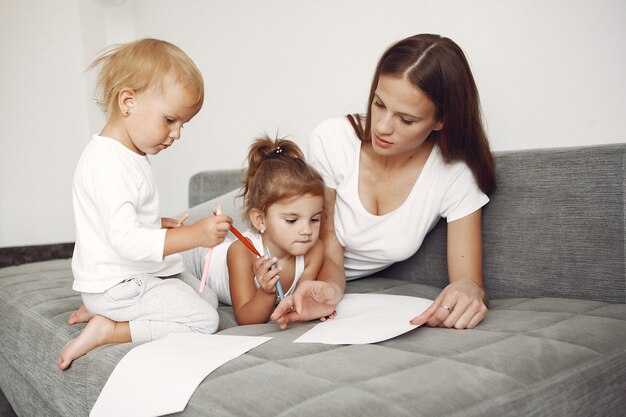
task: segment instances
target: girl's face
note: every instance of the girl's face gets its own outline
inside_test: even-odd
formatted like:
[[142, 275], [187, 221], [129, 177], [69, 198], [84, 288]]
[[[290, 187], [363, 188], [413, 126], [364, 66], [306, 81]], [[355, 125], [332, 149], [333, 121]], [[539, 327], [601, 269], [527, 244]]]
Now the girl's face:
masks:
[[263, 235], [264, 242], [269, 245], [273, 255], [279, 257], [285, 253], [295, 256], [306, 254], [318, 240], [323, 202], [323, 197], [306, 194], [277, 202], [271, 205], [267, 210], [264, 221], [266, 230]]
[[175, 140], [180, 139], [183, 125], [194, 117], [200, 109], [197, 98], [185, 85], [176, 81], [169, 75], [164, 78], [162, 86], [153, 86], [144, 91], [134, 94], [123, 102], [130, 114], [123, 117], [125, 129], [125, 136], [122, 142], [130, 149], [139, 154], [156, 154], [172, 145]]
[[442, 130], [443, 123], [435, 119], [436, 113], [436, 106], [422, 91], [414, 86], [406, 79], [388, 75], [380, 75], [371, 108], [371, 141], [374, 151], [381, 156], [394, 156], [414, 152], [424, 143], [432, 131]]

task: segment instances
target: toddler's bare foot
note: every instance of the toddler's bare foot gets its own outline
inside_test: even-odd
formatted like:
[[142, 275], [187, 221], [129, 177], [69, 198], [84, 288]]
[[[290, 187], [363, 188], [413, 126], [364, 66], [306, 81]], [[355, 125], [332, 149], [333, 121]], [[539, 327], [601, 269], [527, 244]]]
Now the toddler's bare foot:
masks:
[[76, 310], [71, 314], [67, 322], [71, 325], [78, 323], [85, 323], [91, 320], [93, 316], [87, 309], [84, 304]]
[[116, 327], [124, 324], [127, 331], [128, 329], [128, 323], [117, 323], [103, 316], [97, 315], [92, 318], [80, 335], [76, 338], [69, 341], [64, 347], [58, 359], [58, 366], [60, 370], [65, 370], [71, 365], [72, 361], [84, 355], [99, 346], [110, 343], [117, 343], [126, 341], [130, 341], [130, 333], [128, 330], [126, 337], [116, 337]]

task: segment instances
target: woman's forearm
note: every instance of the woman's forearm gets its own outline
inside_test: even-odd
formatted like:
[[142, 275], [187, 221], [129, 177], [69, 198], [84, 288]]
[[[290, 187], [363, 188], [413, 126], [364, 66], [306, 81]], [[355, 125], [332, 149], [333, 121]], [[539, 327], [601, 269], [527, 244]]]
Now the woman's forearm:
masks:
[[324, 213], [320, 232], [320, 238], [323, 242], [324, 248], [324, 261], [317, 278], [317, 280], [332, 284], [335, 288], [335, 292], [336, 302], [339, 302], [344, 293], [346, 285], [344, 263], [344, 249], [338, 240], [334, 226], [334, 207], [336, 199], [336, 193], [334, 189], [325, 187]]
[[345, 272], [342, 264], [337, 264], [336, 260], [327, 257], [320, 271], [318, 276], [318, 280], [333, 284], [337, 286], [342, 295], [345, 290], [346, 283], [345, 276]]

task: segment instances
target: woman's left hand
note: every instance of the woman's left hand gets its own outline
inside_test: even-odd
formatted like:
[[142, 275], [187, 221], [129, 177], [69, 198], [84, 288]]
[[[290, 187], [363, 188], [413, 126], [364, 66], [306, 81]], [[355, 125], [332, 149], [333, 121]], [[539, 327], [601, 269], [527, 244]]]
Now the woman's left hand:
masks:
[[411, 324], [418, 325], [426, 324], [431, 327], [438, 327], [462, 329], [470, 329], [476, 327], [485, 317], [488, 310], [484, 301], [485, 297], [485, 292], [480, 286], [470, 279], [462, 279], [451, 283], [445, 287], [439, 295], [433, 302], [430, 307], [421, 314], [411, 320]]

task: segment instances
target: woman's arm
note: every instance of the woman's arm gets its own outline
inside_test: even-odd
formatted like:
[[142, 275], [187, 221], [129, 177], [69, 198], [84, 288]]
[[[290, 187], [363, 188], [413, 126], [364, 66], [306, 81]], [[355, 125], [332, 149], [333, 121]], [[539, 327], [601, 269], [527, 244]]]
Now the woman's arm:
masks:
[[[448, 272], [450, 284], [467, 278], [483, 290], [482, 263], [483, 265], [482, 246], [481, 215], [482, 210], [480, 209], [463, 218], [448, 223], [447, 250]], [[486, 304], [487, 300], [486, 292], [483, 291], [482, 301]]]
[[482, 252], [481, 209], [460, 219], [448, 223], [448, 242], [447, 253], [449, 279], [450, 283], [439, 295], [425, 312], [411, 320], [412, 324], [426, 324], [432, 327], [441, 327], [462, 329], [475, 327], [483, 320], [487, 313], [487, 295], [483, 288], [482, 269]]
[[336, 235], [334, 224], [334, 211], [336, 199], [336, 190], [325, 186], [324, 195], [323, 215], [321, 221], [320, 238], [323, 242], [324, 250], [324, 259], [323, 264], [317, 279], [323, 281], [336, 285], [342, 296], [346, 286], [344, 263], [344, 249], [341, 245]]

